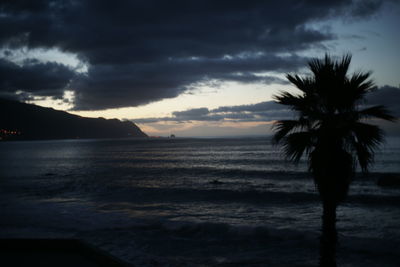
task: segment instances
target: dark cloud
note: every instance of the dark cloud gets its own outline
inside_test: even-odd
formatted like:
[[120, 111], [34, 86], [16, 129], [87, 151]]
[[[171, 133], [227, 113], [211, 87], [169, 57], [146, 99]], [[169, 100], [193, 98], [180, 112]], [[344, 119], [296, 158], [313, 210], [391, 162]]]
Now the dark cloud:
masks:
[[[165, 62], [154, 62], [133, 64], [111, 65], [97, 65], [89, 68], [88, 74], [75, 80], [71, 87], [80, 88], [76, 95], [76, 106], [81, 109], [93, 109], [113, 107], [135, 106], [166, 98], [174, 97], [187, 90], [193, 83], [215, 79], [235, 81], [244, 83], [251, 82], [260, 82], [268, 84], [275, 83], [285, 83], [285, 81], [273, 76], [257, 76], [252, 73], [262, 70], [267, 71], [296, 68], [304, 65], [303, 59], [297, 56], [288, 56], [284, 58], [271, 55], [266, 56], [259, 56], [257, 61], [251, 58], [221, 59], [181, 59]], [[91, 99], [90, 103], [87, 99]]]
[[267, 102], [263, 102], [255, 104], [247, 105], [229, 106], [225, 106], [212, 110], [215, 112], [260, 112], [274, 110], [281, 110], [285, 109], [285, 106], [279, 104], [273, 101], [265, 101]]
[[207, 108], [199, 108], [195, 109], [191, 109], [184, 111], [177, 111], [173, 112], [173, 115], [177, 118], [179, 119], [180, 118], [184, 119], [189, 118], [189, 119], [194, 118], [200, 118], [205, 116], [209, 114], [209, 109]]
[[70, 81], [75, 77], [75, 72], [69, 68], [61, 64], [50, 62], [43, 63], [33, 59], [27, 59], [19, 65], [10, 61], [4, 59], [0, 59], [0, 95], [9, 96], [18, 91], [22, 91], [25, 93], [21, 94], [25, 99], [28, 95], [41, 96], [47, 96], [49, 95], [55, 98], [61, 98]]
[[379, 88], [375, 91], [370, 94], [366, 97], [367, 101], [366, 104], [371, 105], [383, 105], [387, 107], [387, 109], [389, 109], [393, 115], [400, 118], [400, 88], [398, 88], [391, 86], [386, 85]]
[[[103, 1], [99, 0], [75, 1], [41, 1], [14, 1], [1, 1], [0, 32], [0, 45], [9, 51], [23, 47], [28, 48], [54, 49], [74, 54], [88, 66], [87, 76], [77, 75], [71, 85], [76, 94], [75, 109], [89, 110], [140, 105], [166, 98], [174, 97], [187, 90], [194, 83], [212, 79], [248, 82], [282, 83], [277, 77], [262, 77], [256, 73], [271, 71], [295, 71], [308, 59], [294, 55], [298, 52], [321, 46], [324, 41], [335, 39], [335, 34], [326, 30], [318, 30], [306, 26], [310, 23], [334, 17], [348, 17], [363, 18], [374, 14], [381, 5], [381, 1], [359, 1], [355, 0], [317, 1], [282, 0], [277, 2], [267, 1], [150, 1]], [[49, 96], [58, 96], [64, 87], [61, 83], [57, 90], [45, 90]], [[30, 93], [44, 94], [40, 89], [30, 89]], [[66, 71], [65, 77], [71, 75], [69, 68], [58, 66]], [[7, 76], [1, 76], [2, 83], [10, 83]], [[276, 56], [280, 54], [288, 54], [291, 56]], [[40, 87], [48, 87], [45, 83]], [[26, 86], [18, 89], [25, 90]]]
[[13, 55], [12, 51], [8, 50], [4, 50], [6, 51], [3, 51], [4, 56], [7, 57], [12, 56]]
[[383, 1], [379, 0], [360, 0], [352, 7], [351, 11], [351, 15], [354, 17], [362, 17], [369, 16], [375, 14], [378, 9], [382, 6]]
[[382, 128], [388, 136], [393, 136], [400, 137], [400, 89], [392, 86], [385, 85], [385, 86], [379, 88], [367, 96], [367, 100], [366, 105], [383, 105], [390, 111], [393, 116], [397, 117], [397, 121], [393, 122], [390, 122], [382, 120], [376, 120], [372, 123], [375, 124]]

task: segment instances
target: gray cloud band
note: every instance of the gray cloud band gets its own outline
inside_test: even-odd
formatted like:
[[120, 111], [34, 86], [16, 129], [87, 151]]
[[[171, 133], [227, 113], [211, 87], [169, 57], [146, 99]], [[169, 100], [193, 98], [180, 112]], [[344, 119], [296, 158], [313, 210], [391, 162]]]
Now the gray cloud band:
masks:
[[[133, 119], [132, 121], [136, 123], [151, 123], [173, 121], [173, 122], [196, 121], [229, 121], [240, 122], [263, 121], [270, 121], [293, 118], [293, 112], [288, 110], [286, 106], [280, 105], [272, 101], [268, 101], [249, 105], [227, 106], [222, 106], [218, 108], [209, 110], [208, 108], [199, 108], [173, 112], [171, 117]], [[397, 104], [400, 103], [400, 89], [389, 86], [383, 86], [367, 96], [367, 102], [363, 105], [385, 105], [395, 117], [400, 117], [400, 106]]]

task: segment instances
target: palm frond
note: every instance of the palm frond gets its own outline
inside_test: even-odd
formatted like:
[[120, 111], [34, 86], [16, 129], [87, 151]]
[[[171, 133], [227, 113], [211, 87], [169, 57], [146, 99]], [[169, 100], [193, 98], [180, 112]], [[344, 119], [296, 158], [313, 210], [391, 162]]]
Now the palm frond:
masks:
[[360, 118], [377, 118], [393, 122], [396, 121], [396, 117], [390, 114], [390, 112], [386, 107], [382, 105], [377, 105], [379, 106], [375, 106], [364, 109], [360, 111], [359, 112]]
[[354, 126], [353, 131], [357, 139], [357, 141], [371, 149], [373, 149], [380, 145], [383, 140], [383, 136], [384, 136], [383, 132], [378, 126], [359, 122], [356, 122]]
[[305, 152], [309, 152], [310, 150], [313, 146], [314, 140], [314, 136], [313, 132], [307, 131], [303, 131], [305, 132], [298, 132], [290, 134], [285, 137], [283, 141], [283, 147], [286, 158], [294, 162], [294, 163], [298, 163], [304, 153]]
[[373, 155], [369, 149], [358, 142], [354, 141], [353, 145], [356, 153], [356, 157], [363, 172], [367, 172], [369, 167], [373, 162]]
[[[349, 81], [351, 85], [352, 84], [354, 87], [358, 87], [361, 86], [367, 82], [371, 75], [371, 72], [357, 72], [359, 73], [355, 73], [350, 77]], [[366, 85], [362, 86], [365, 87], [365, 86]]]
[[284, 137], [294, 130], [299, 129], [301, 129], [309, 126], [309, 121], [301, 118], [298, 120], [280, 120], [275, 122], [272, 128], [276, 131], [273, 137], [273, 142], [276, 144], [280, 142]]
[[358, 161], [363, 171], [367, 171], [369, 166], [373, 161], [373, 157], [375, 149], [383, 142], [383, 137], [384, 135], [382, 130], [378, 126], [359, 122], [354, 124], [353, 130], [354, 138], [355, 136], [354, 147], [355, 147]]
[[308, 64], [310, 69], [316, 78], [320, 77], [322, 73], [327, 72], [325, 71], [333, 69], [334, 64], [333, 63], [330, 56], [327, 54], [326, 53], [324, 59], [319, 59], [317, 58], [310, 60]]
[[291, 93], [287, 92], [281, 92], [278, 94], [273, 96], [272, 98], [278, 103], [284, 105], [290, 106], [295, 110], [300, 110], [303, 108], [304, 104], [304, 97], [299, 95], [295, 95]]
[[291, 83], [295, 85], [298, 89], [307, 94], [308, 93], [312, 90], [313, 84], [313, 80], [309, 77], [301, 77], [297, 75], [295, 75], [287, 74], [286, 77]]
[[354, 73], [349, 79], [346, 85], [348, 91], [352, 93], [352, 102], [354, 103], [358, 100], [359, 100], [363, 99], [366, 94], [372, 91], [376, 88], [374, 82], [371, 80], [367, 80], [371, 77], [371, 72], [367, 72], [363, 73], [359, 72], [360, 73]]
[[346, 79], [347, 72], [348, 72], [352, 56], [349, 54], [347, 54], [343, 56], [340, 61], [335, 62], [334, 67], [336, 74], [336, 76], [340, 77], [342, 79]]

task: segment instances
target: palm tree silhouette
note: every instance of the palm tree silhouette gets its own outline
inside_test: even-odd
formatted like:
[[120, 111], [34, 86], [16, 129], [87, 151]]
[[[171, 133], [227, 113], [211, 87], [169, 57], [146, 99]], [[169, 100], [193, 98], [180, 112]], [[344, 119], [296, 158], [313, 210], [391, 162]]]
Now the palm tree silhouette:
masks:
[[277, 102], [288, 106], [296, 112], [296, 119], [276, 121], [274, 125], [275, 134], [273, 139], [276, 144], [281, 143], [285, 154], [289, 160], [298, 163], [304, 153], [308, 158], [309, 170], [312, 174], [323, 204], [322, 229], [320, 255], [320, 266], [336, 266], [335, 258], [337, 237], [336, 226], [336, 209], [339, 203], [345, 199], [358, 162], [362, 171], [366, 172], [373, 161], [374, 151], [383, 140], [383, 132], [378, 126], [365, 123], [366, 119], [377, 118], [392, 121], [396, 120], [384, 106], [361, 107], [365, 99], [365, 95], [375, 89], [374, 83], [370, 79], [370, 73], [355, 73], [349, 76], [348, 72], [351, 59], [351, 55], [344, 55], [340, 60], [333, 60], [327, 53], [323, 59], [313, 59], [308, 64], [312, 74], [304, 77], [296, 75], [287, 74], [286, 78], [300, 90], [300, 94], [294, 94], [287, 92], [283, 92], [273, 97]]

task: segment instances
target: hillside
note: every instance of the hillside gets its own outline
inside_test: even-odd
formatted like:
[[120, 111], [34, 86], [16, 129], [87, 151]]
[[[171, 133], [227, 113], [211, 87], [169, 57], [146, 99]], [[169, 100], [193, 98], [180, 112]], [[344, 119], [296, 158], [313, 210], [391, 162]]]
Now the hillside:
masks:
[[53, 139], [99, 138], [114, 138], [137, 137], [148, 137], [134, 123], [127, 121], [122, 121], [115, 119], [93, 118], [88, 118], [70, 114], [66, 112], [24, 103], [4, 99], [0, 99], [0, 138], [3, 140], [30, 140]]

